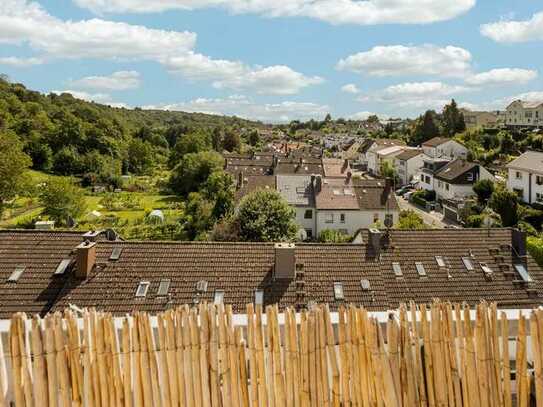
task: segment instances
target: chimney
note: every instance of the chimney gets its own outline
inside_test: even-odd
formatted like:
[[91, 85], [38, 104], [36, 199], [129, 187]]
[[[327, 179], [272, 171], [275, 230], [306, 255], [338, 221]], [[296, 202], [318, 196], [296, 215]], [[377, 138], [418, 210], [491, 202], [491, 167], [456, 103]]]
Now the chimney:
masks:
[[517, 229], [512, 229], [512, 246], [514, 250], [514, 255], [521, 257], [526, 257], [527, 255], [526, 236], [526, 232], [521, 231]]
[[343, 168], [342, 170], [343, 172], [347, 170], [349, 167], [349, 161], [346, 159], [345, 159], [343, 164]]
[[83, 236], [84, 241], [86, 241], [95, 242], [102, 232], [103, 231], [88, 231], [90, 232], [86, 232]]
[[381, 241], [382, 233], [380, 230], [376, 229], [370, 229], [369, 232], [369, 242], [368, 242], [374, 253], [374, 258], [378, 258], [380, 257], [381, 247]]
[[322, 176], [320, 175], [316, 175], [315, 182], [315, 184], [314, 189], [316, 193], [320, 193], [322, 188]]
[[296, 262], [295, 249], [295, 245], [290, 243], [275, 243], [275, 255], [274, 278], [277, 279], [294, 279], [295, 275]]
[[76, 249], [76, 277], [83, 280], [86, 280], [96, 263], [96, 242], [85, 241], [79, 245]]
[[385, 180], [385, 185], [382, 196], [382, 204], [385, 205], [388, 201], [390, 194], [393, 188], [393, 179], [388, 177]]
[[351, 170], [350, 172], [349, 170], [347, 173], [347, 183], [351, 180], [352, 174]]
[[237, 188], [238, 190], [242, 188], [243, 186], [244, 181], [243, 180], [243, 174], [244, 173], [240, 172], [238, 174], [238, 179]]

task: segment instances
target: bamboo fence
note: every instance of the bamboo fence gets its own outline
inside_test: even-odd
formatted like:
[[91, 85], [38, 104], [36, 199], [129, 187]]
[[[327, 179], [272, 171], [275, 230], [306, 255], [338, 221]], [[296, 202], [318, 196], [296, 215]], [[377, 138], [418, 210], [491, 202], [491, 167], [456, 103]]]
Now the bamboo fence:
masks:
[[137, 312], [116, 323], [110, 314], [87, 310], [78, 318], [70, 311], [29, 319], [23, 314], [15, 314], [10, 323], [9, 344], [4, 350], [0, 345], [0, 405], [62, 407], [69, 406], [203, 406], [246, 407], [369, 406], [373, 407], [420, 406], [444, 407], [543, 406], [543, 310], [534, 310], [529, 317], [519, 314], [517, 333], [510, 341], [510, 320], [494, 306], [483, 303], [477, 306], [475, 318], [471, 318], [469, 308], [456, 304], [436, 302], [427, 307], [403, 306], [382, 325], [363, 308], [349, 306], [341, 307], [334, 322], [327, 306], [323, 305], [298, 314], [292, 309], [286, 309], [281, 319], [276, 305], [265, 308], [247, 305], [247, 325], [236, 327], [230, 307], [201, 304], [194, 308], [185, 306], [153, 316]]

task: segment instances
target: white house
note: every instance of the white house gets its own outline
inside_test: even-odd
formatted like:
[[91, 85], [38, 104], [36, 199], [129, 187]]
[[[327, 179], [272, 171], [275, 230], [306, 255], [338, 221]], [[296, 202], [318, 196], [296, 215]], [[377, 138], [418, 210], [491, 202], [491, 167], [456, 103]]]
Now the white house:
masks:
[[423, 158], [424, 154], [422, 150], [418, 149], [406, 149], [399, 154], [395, 156], [394, 164], [394, 168], [400, 180], [400, 185], [405, 185], [414, 180], [417, 176], [424, 164]]
[[452, 139], [443, 137], [435, 137], [427, 141], [422, 144], [422, 149], [426, 155], [432, 158], [443, 158], [456, 159], [460, 158], [463, 159], [467, 159], [468, 149], [464, 146], [458, 142]]
[[316, 220], [315, 205], [313, 189], [313, 184], [315, 181], [315, 176], [279, 175], [276, 178], [276, 189], [296, 212], [296, 220], [301, 229], [305, 231], [305, 238], [311, 238], [316, 236]]
[[516, 100], [509, 104], [506, 109], [506, 114], [505, 123], [507, 127], [514, 128], [532, 128], [543, 127], [543, 101], [527, 102], [529, 101]]
[[367, 160], [368, 164], [367, 168], [370, 173], [376, 175], [381, 175], [381, 169], [385, 162], [389, 163], [392, 168], [394, 165], [394, 158], [406, 149], [406, 147], [401, 145], [395, 145], [391, 146], [386, 146], [376, 147], [368, 151], [367, 156]]
[[422, 158], [423, 164], [419, 171], [417, 177], [418, 181], [418, 186], [423, 189], [430, 191], [434, 191], [434, 177], [437, 172], [446, 165], [450, 162], [449, 158], [434, 158], [424, 154]]
[[401, 140], [395, 139], [368, 139], [363, 140], [359, 149], [359, 156], [357, 161], [355, 162], [363, 167], [369, 168], [369, 162], [370, 156], [372, 161], [372, 168], [376, 167], [375, 161], [377, 157], [373, 155], [376, 150], [382, 149], [387, 147], [398, 146], [405, 146], [405, 142]]
[[508, 173], [507, 187], [511, 191], [516, 192], [523, 201], [529, 204], [538, 203], [543, 204], [543, 152], [528, 151], [507, 165]]
[[447, 164], [434, 174], [434, 183], [433, 187], [436, 192], [436, 197], [438, 201], [449, 200], [459, 200], [474, 195], [473, 184], [480, 180], [486, 179], [495, 181], [494, 176], [487, 170], [478, 164], [461, 159], [457, 159]]

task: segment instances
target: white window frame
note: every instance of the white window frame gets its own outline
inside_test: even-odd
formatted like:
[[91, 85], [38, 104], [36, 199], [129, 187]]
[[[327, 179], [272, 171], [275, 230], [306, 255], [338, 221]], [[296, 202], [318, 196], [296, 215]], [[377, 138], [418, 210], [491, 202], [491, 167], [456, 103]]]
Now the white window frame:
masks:
[[334, 214], [332, 213], [325, 213], [325, 223], [329, 224], [333, 224], [334, 222]]
[[475, 269], [472, 259], [469, 257], [462, 257], [462, 261], [467, 271], [474, 271]]
[[436, 264], [437, 262], [438, 267], [442, 268], [446, 267], [445, 258], [442, 256], [435, 256]]
[[344, 292], [344, 288], [342, 282], [334, 282], [334, 297], [336, 301], [340, 300], [340, 301], [345, 299]]
[[148, 281], [140, 281], [138, 284], [135, 295], [135, 297], [139, 298], [143, 298], [146, 297], [147, 294], [150, 286], [150, 282]]

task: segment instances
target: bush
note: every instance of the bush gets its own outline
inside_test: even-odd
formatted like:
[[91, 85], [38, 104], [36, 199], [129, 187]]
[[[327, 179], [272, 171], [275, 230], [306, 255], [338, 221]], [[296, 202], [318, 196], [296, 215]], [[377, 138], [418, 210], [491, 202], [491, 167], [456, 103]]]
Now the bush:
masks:
[[142, 204], [140, 198], [130, 193], [108, 193], [100, 200], [100, 204], [109, 211], [117, 211], [128, 210], [141, 209]]
[[353, 239], [350, 235], [343, 233], [337, 230], [326, 229], [321, 232], [318, 239], [322, 243], [348, 243]]
[[422, 206], [420, 207], [426, 208], [427, 202], [427, 201], [425, 197], [426, 195], [426, 191], [420, 191], [414, 192], [411, 197], [411, 201], [417, 205]]
[[44, 207], [43, 214], [48, 215], [50, 219], [61, 225], [69, 224], [70, 220], [79, 218], [86, 210], [86, 201], [82, 190], [73, 183], [71, 179], [67, 178], [53, 178], [48, 181], [40, 196], [40, 202]]
[[530, 254], [541, 267], [543, 267], [543, 236], [538, 238], [536, 237], [527, 237], [527, 249]]

